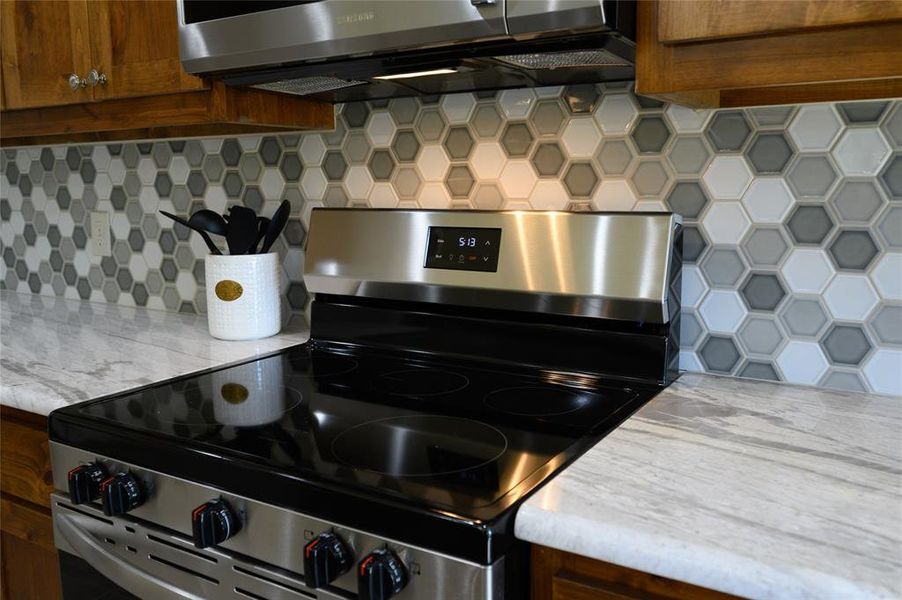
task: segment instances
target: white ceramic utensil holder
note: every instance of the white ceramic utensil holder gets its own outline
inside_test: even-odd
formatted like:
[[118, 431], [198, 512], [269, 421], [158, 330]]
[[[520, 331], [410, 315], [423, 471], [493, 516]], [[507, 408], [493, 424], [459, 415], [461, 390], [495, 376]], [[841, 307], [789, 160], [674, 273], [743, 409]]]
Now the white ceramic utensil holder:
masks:
[[205, 260], [206, 293], [209, 331], [212, 336], [224, 340], [248, 340], [264, 338], [278, 333], [281, 328], [281, 316], [278, 254], [274, 253], [243, 255], [208, 255]]

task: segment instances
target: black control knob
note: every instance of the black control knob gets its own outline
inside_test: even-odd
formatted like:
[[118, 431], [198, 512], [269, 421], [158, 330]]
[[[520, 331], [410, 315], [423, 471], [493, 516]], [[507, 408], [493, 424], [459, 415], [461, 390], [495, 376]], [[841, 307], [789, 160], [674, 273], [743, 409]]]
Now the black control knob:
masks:
[[101, 483], [100, 490], [104, 515], [113, 516], [124, 514], [144, 503], [144, 492], [141, 484], [136, 476], [129, 472], [120, 472], [106, 479]]
[[408, 578], [406, 570], [400, 559], [390, 550], [386, 548], [376, 549], [358, 564], [358, 591], [360, 600], [386, 600], [398, 594], [407, 583]]
[[192, 511], [192, 527], [194, 543], [197, 548], [204, 548], [217, 545], [227, 540], [238, 532], [241, 527], [240, 521], [235, 515], [228, 503], [221, 499], [215, 499], [199, 506]]
[[337, 535], [331, 532], [326, 532], [320, 534], [306, 545], [304, 551], [304, 573], [307, 586], [315, 589], [329, 584], [341, 575], [348, 571], [352, 563], [351, 554], [345, 545]]
[[69, 471], [67, 476], [70, 500], [73, 504], [83, 504], [100, 498], [100, 487], [106, 476], [105, 468], [99, 463], [94, 463], [77, 466]]

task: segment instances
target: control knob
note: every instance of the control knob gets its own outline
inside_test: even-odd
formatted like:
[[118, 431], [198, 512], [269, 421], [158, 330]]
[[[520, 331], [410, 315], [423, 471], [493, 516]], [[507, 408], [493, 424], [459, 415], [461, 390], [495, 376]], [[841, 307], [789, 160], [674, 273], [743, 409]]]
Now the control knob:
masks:
[[104, 515], [113, 516], [124, 514], [141, 505], [145, 500], [142, 486], [137, 477], [130, 472], [121, 472], [103, 480], [100, 486], [100, 492]]
[[240, 530], [241, 524], [226, 501], [221, 499], [216, 499], [205, 503], [192, 510], [192, 528], [194, 543], [197, 548], [204, 548], [220, 544], [227, 540]]
[[106, 473], [104, 468], [98, 461], [90, 464], [80, 465], [70, 470], [67, 475], [70, 500], [74, 505], [83, 504], [100, 498], [100, 490], [102, 482], [106, 479]]
[[408, 578], [406, 570], [400, 559], [389, 548], [381, 548], [375, 550], [361, 561], [358, 566], [358, 591], [360, 600], [386, 600], [393, 597], [401, 591], [407, 583]]
[[307, 586], [315, 589], [329, 584], [341, 575], [348, 571], [351, 566], [352, 561], [350, 552], [342, 541], [335, 533], [325, 531], [305, 545], [304, 552], [304, 573]]

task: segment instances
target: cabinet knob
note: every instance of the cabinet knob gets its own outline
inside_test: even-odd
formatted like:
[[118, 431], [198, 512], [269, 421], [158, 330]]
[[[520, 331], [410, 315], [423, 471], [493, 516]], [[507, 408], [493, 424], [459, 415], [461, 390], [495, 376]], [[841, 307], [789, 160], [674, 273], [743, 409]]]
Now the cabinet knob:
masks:
[[105, 86], [107, 82], [107, 77], [105, 73], [99, 72], [95, 69], [92, 69], [89, 73], [87, 78], [87, 82], [93, 87], [98, 85]]
[[83, 78], [79, 77], [77, 74], [73, 73], [68, 78], [68, 82], [70, 87], [73, 91], [77, 91], [86, 87], [88, 82]]

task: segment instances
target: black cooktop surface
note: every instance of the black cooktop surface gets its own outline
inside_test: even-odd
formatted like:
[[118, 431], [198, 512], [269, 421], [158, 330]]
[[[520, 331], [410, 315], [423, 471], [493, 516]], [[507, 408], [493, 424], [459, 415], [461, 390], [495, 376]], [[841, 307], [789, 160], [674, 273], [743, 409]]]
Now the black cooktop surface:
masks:
[[267, 358], [148, 388], [138, 392], [84, 404], [75, 409], [80, 417], [196, 447], [230, 460], [244, 460], [309, 481], [385, 496], [467, 518], [485, 518], [506, 508], [573, 456], [574, 446], [624, 418], [647, 393], [587, 376], [458, 361], [419, 359], [413, 356], [307, 345]]

